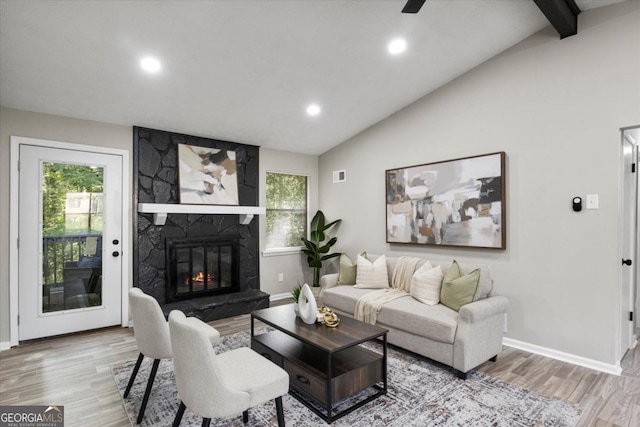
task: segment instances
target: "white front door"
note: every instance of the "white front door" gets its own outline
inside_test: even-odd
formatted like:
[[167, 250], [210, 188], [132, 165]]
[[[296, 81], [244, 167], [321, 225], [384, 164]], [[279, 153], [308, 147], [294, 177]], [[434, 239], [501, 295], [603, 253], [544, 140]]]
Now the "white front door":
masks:
[[123, 158], [117, 155], [21, 144], [19, 151], [19, 239], [18, 258], [19, 340], [26, 340], [121, 324], [122, 270], [122, 192]]
[[622, 145], [623, 169], [623, 192], [622, 231], [621, 288], [621, 320], [620, 359], [624, 356], [628, 349], [634, 346], [635, 340], [635, 329], [633, 320], [635, 284], [636, 279], [634, 272], [636, 267], [637, 227], [637, 174], [634, 170], [637, 156], [637, 146], [625, 137], [625, 132], [623, 132]]

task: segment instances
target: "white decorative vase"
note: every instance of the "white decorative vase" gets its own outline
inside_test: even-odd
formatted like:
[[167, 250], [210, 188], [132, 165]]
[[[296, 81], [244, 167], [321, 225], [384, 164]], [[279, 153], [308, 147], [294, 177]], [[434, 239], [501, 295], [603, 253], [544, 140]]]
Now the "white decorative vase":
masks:
[[304, 284], [300, 293], [298, 300], [298, 306], [299, 316], [305, 323], [310, 324], [314, 324], [317, 319], [317, 304], [314, 296], [308, 284]]

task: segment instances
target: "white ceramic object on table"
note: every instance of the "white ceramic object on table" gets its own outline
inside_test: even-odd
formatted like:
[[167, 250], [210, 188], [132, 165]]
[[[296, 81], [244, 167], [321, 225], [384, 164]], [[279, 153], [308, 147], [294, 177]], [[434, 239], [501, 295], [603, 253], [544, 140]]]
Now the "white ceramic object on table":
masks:
[[317, 318], [317, 304], [314, 296], [308, 284], [304, 284], [300, 293], [298, 300], [298, 306], [299, 316], [304, 322], [308, 324], [312, 324], [316, 322]]

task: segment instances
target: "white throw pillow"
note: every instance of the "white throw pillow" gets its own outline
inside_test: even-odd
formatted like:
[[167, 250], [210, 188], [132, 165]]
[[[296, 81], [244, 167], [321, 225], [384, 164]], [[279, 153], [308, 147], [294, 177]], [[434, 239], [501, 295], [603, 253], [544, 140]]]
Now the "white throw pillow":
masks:
[[357, 256], [357, 262], [356, 283], [354, 287], [359, 288], [373, 288], [377, 289], [389, 287], [386, 259], [384, 254], [372, 262], [360, 255]]
[[443, 272], [440, 266], [432, 267], [428, 261], [414, 273], [412, 280], [410, 294], [417, 300], [428, 305], [435, 305], [439, 303], [442, 284], [444, 276]]

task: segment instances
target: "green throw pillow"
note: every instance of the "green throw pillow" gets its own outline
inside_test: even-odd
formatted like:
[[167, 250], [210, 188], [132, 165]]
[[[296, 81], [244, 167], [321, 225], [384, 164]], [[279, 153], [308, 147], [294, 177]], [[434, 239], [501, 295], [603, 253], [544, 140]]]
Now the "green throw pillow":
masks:
[[474, 301], [474, 296], [480, 283], [480, 269], [474, 270], [468, 274], [464, 274], [455, 259], [444, 277], [440, 298], [440, 302], [444, 305], [458, 312], [462, 306]]
[[[339, 258], [339, 262], [340, 266], [338, 279], [337, 281], [337, 285], [355, 285], [356, 281], [357, 263], [352, 261], [347, 255], [343, 253]], [[360, 255], [367, 258], [366, 252], [362, 252]]]

